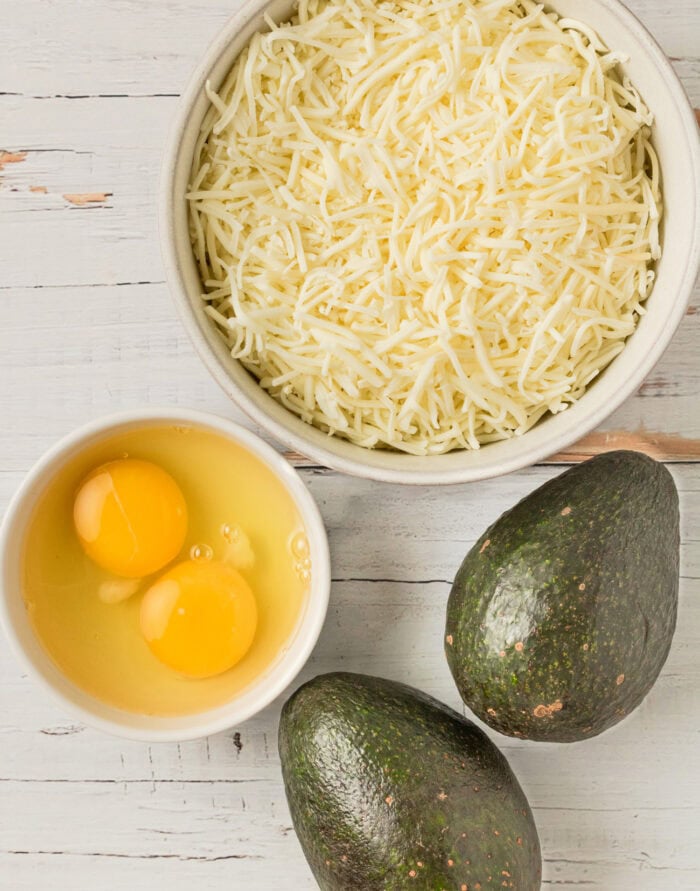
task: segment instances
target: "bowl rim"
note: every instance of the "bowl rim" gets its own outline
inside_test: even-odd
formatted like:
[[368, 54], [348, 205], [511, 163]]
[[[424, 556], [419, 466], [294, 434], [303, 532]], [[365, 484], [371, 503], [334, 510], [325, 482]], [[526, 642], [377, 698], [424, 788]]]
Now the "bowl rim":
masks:
[[[218, 64], [241, 29], [275, 0], [248, 0], [227, 21], [196, 66], [183, 93], [167, 139], [161, 168], [158, 217], [161, 252], [168, 287], [182, 322], [202, 362], [225, 393], [250, 419], [288, 448], [325, 467], [351, 475], [382, 482], [416, 485], [447, 485], [477, 481], [507, 474], [532, 465], [568, 447], [597, 427], [636, 391], [664, 353], [685, 314], [700, 267], [700, 240], [695, 239], [682, 276], [676, 286], [675, 298], [644, 357], [596, 409], [589, 410], [578, 424], [557, 433], [538, 444], [526, 445], [515, 454], [486, 465], [463, 465], [448, 468], [418, 469], [396, 466], [377, 466], [362, 459], [362, 453], [371, 451], [344, 440], [340, 448], [351, 446], [352, 457], [313, 441], [303, 427], [319, 431], [288, 410], [289, 423], [278, 420], [267, 411], [264, 400], [259, 401], [244, 391], [232, 377], [208, 340], [191, 306], [176, 242], [176, 202], [174, 186], [192, 111], [212, 70]], [[615, 16], [644, 50], [657, 75], [675, 106], [683, 123], [683, 137], [695, 178], [688, 192], [695, 198], [689, 202], [690, 227], [695, 230], [700, 220], [700, 138], [692, 106], [679, 78], [666, 55], [642, 21], [619, 0], [596, 0]], [[388, 450], [383, 453], [399, 459], [413, 457]], [[424, 462], [439, 460], [443, 455], [419, 457]], [[525, 444], [529, 430], [519, 440]], [[586, 398], [584, 393], [577, 405]]]
[[[33, 465], [10, 500], [0, 527], [0, 625], [18, 662], [37, 685], [46, 691], [63, 712], [89, 726], [119, 737], [150, 742], [172, 742], [202, 738], [240, 724], [267, 707], [293, 682], [310, 657], [324, 625], [329, 602], [331, 582], [330, 554], [326, 529], [316, 502], [299, 474], [277, 450], [254, 433], [232, 421], [212, 413], [178, 407], [156, 406], [112, 413], [82, 425], [56, 441]], [[18, 525], [27, 522], [26, 508], [40, 493], [70, 457], [78, 452], [91, 440], [126, 427], [156, 426], [169, 423], [191, 425], [212, 431], [246, 448], [262, 461], [285, 487], [301, 514], [314, 558], [314, 571], [306, 605], [298, 620], [289, 645], [262, 675], [231, 700], [204, 712], [170, 716], [148, 716], [111, 706], [83, 690], [55, 664], [36, 633], [31, 630], [41, 649], [45, 665], [84, 701], [110, 712], [111, 718], [101, 715], [64, 694], [39, 666], [22, 642], [10, 609], [10, 601], [23, 600], [23, 590], [9, 590], [8, 577], [16, 574], [21, 557], [10, 546]], [[127, 719], [153, 720], [154, 727], [131, 727]], [[187, 721], [188, 727], [167, 726], [178, 721]], [[241, 708], [238, 701], [245, 697], [246, 704]]]

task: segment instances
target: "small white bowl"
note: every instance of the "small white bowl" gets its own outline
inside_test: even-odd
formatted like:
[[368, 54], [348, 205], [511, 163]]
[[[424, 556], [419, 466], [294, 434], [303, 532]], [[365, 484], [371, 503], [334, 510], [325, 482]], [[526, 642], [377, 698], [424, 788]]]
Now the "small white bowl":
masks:
[[[154, 409], [150, 408], [111, 415], [78, 429], [54, 445], [33, 467], [10, 503], [0, 530], [0, 622], [19, 660], [27, 670], [53, 697], [65, 711], [84, 723], [119, 736], [148, 741], [180, 741], [206, 736], [239, 724], [266, 707], [292, 682], [311, 654], [325, 620], [330, 590], [330, 562], [326, 532], [317, 506], [299, 476], [275, 450], [255, 435], [233, 423], [210, 414], [180, 409]], [[313, 569], [311, 589], [295, 631], [277, 660], [243, 692], [226, 704], [204, 712], [178, 717], [158, 717], [128, 712], [106, 704], [82, 690], [64, 676], [46, 652], [31, 626], [23, 599], [21, 572], [22, 545], [34, 507], [49, 483], [63, 465], [79, 451], [117, 433], [152, 425], [169, 423], [190, 425], [212, 431], [246, 448], [262, 461], [285, 486], [300, 512], [309, 540]]]
[[624, 68], [654, 115], [653, 140], [660, 159], [664, 202], [663, 255], [657, 266], [657, 280], [646, 305], [646, 313], [620, 355], [574, 406], [558, 415], [547, 417], [522, 436], [487, 445], [476, 451], [456, 451], [440, 456], [417, 457], [387, 450], [368, 450], [312, 427], [275, 401], [231, 355], [212, 320], [205, 314], [202, 289], [189, 238], [185, 195], [190, 175], [196, 139], [209, 102], [203, 91], [207, 79], [216, 91], [238, 55], [256, 31], [265, 30], [264, 12], [275, 21], [288, 21], [294, 9], [291, 0], [247, 0], [207, 51], [183, 96], [165, 158], [162, 179], [160, 215], [161, 242], [168, 282], [185, 326], [206, 366], [225, 391], [254, 421], [292, 449], [339, 471], [384, 481], [420, 484], [442, 484], [471, 481], [504, 474], [534, 463], [565, 448], [596, 427], [641, 385], [668, 345], [685, 312], [700, 261], [700, 143], [694, 114], [680, 83], [664, 53], [641, 23], [617, 0], [552, 0], [547, 5], [562, 16], [578, 19], [592, 27], [611, 49], [625, 53], [630, 59]]

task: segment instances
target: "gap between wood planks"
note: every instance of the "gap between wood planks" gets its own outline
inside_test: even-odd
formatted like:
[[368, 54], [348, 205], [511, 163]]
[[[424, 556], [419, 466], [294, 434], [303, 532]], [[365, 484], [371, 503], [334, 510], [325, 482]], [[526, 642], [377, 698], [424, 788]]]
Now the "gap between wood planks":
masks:
[[[700, 440], [684, 438], [678, 435], [640, 430], [642, 431], [606, 431], [594, 432], [584, 437], [567, 449], [554, 454], [538, 463], [542, 465], [579, 463], [597, 455], [613, 450], [624, 449], [642, 452], [659, 461], [667, 463], [700, 463]], [[296, 467], [317, 467], [317, 463], [294, 451], [286, 450], [283, 456]]]

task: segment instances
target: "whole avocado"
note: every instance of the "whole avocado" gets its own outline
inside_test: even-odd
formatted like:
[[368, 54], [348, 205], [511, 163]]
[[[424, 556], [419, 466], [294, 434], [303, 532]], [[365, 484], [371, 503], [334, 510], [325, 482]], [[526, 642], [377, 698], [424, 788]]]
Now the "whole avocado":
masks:
[[295, 829], [321, 891], [398, 891], [405, 888], [420, 891], [475, 891], [508, 888], [520, 891], [536, 891], [540, 888], [541, 858], [537, 832], [527, 800], [503, 756], [477, 726], [430, 697], [403, 684], [358, 674], [336, 673], [319, 676], [299, 689], [283, 707], [279, 732], [279, 748], [287, 797]]
[[535, 740], [570, 742], [595, 736], [620, 721], [641, 703], [657, 678], [667, 658], [676, 624], [679, 575], [679, 511], [677, 490], [667, 468], [641, 453], [615, 450], [574, 467], [542, 486], [498, 519], [468, 553], [454, 581], [448, 603], [445, 644], [447, 660], [463, 700], [476, 715], [493, 728], [508, 735]]

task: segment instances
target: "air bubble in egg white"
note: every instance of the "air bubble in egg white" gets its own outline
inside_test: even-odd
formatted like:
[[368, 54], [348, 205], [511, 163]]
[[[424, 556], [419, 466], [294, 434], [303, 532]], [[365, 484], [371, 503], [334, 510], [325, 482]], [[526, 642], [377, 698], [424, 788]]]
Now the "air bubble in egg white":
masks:
[[213, 550], [208, 544], [194, 544], [190, 551], [190, 556], [193, 561], [210, 561], [213, 557]]
[[302, 531], [297, 531], [291, 538], [289, 547], [294, 556], [301, 559], [309, 556], [309, 543], [305, 533]]
[[294, 569], [297, 576], [303, 583], [309, 582], [311, 575], [310, 568], [311, 564], [310, 560], [304, 560], [295, 562]]
[[234, 543], [240, 539], [240, 527], [226, 523], [222, 525], [221, 530], [222, 537], [229, 543]]

